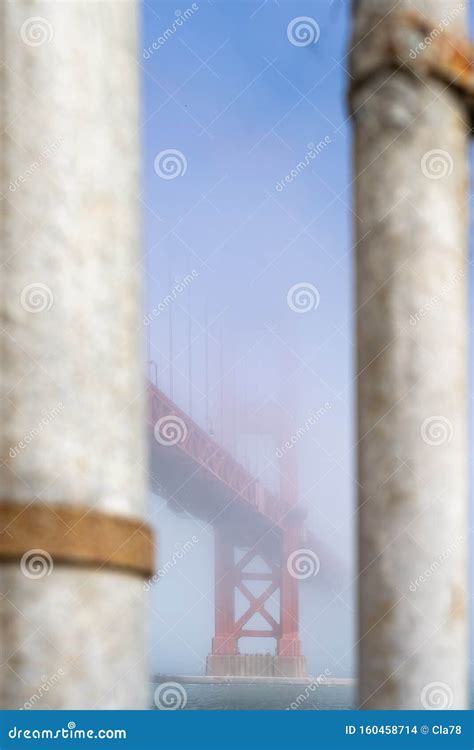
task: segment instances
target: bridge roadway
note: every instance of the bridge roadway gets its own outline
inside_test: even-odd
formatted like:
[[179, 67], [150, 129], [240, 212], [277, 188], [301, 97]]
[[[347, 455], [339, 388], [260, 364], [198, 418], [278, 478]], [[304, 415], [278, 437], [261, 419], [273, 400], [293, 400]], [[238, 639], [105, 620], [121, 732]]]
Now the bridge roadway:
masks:
[[188, 513], [214, 525], [230, 526], [237, 546], [250, 547], [263, 537], [272, 556], [279, 559], [281, 555], [281, 534], [296, 514], [303, 514], [293, 506], [283, 502], [279, 496], [269, 491], [258, 479], [253, 476], [226, 450], [158, 388], [150, 382], [149, 393], [148, 424], [150, 452], [150, 470], [152, 478], [152, 491], [167, 499], [174, 512]]

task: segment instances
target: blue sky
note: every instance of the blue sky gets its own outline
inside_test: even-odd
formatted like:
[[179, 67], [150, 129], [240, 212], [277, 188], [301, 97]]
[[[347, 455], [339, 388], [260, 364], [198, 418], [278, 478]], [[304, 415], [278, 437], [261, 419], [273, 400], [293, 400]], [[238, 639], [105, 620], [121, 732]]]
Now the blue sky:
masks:
[[[144, 175], [142, 199], [148, 312], [190, 273], [194, 278], [169, 309], [154, 318], [147, 330], [152, 360], [157, 361], [159, 386], [169, 391], [170, 375], [169, 322], [173, 322], [173, 397], [187, 411], [192, 400], [194, 419], [205, 424], [204, 352], [207, 329], [210, 364], [210, 410], [213, 427], [226, 444], [271, 483], [274, 478], [274, 446], [270, 438], [241, 438], [235, 446], [230, 416], [220, 425], [221, 386], [228, 415], [233, 402], [265, 433], [268, 412], [287, 412], [299, 427], [312, 411], [329, 404], [315, 425], [298, 443], [301, 500], [308, 508], [309, 525], [342, 562], [345, 577], [302, 592], [303, 641], [313, 674], [329, 668], [333, 675], [353, 673], [354, 613], [353, 589], [355, 524], [354, 377], [353, 261], [351, 251], [351, 136], [346, 103], [349, 4], [340, 0], [201, 1], [194, 4], [146, 0], [142, 6], [143, 163]], [[195, 532], [203, 542], [154, 590], [153, 650], [155, 667], [161, 671], [202, 672], [212, 630], [212, 534], [191, 520], [175, 519], [155, 497], [155, 521], [161, 533], [163, 560]], [[304, 315], [295, 313], [288, 304], [288, 291], [299, 282], [317, 288], [319, 305]], [[317, 22], [317, 43], [299, 47], [289, 41], [288, 26], [295, 17], [308, 17]], [[156, 156], [173, 149], [181, 176], [165, 180]], [[191, 626], [181, 603], [195, 598]], [[290, 181], [284, 180], [305, 158], [309, 163]], [[323, 143], [316, 157], [307, 159], [311, 144]], [[172, 23], [190, 9], [180, 27]], [[189, 357], [192, 361], [191, 397], [189, 382]], [[223, 340], [223, 366], [219, 360]]]

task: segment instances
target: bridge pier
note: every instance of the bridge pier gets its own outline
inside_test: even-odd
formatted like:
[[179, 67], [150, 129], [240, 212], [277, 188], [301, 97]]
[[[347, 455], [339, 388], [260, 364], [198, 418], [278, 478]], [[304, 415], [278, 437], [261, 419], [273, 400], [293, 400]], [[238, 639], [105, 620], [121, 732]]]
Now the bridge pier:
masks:
[[[281, 558], [278, 563], [273, 560], [265, 543], [265, 538], [246, 551], [240, 559], [236, 561], [235, 546], [230, 529], [221, 527], [215, 528], [215, 635], [212, 641], [212, 651], [207, 660], [207, 674], [213, 676], [243, 676], [256, 677], [260, 676], [298, 678], [306, 676], [306, 663], [301, 651], [298, 629], [298, 580], [290, 574], [287, 565], [288, 556], [297, 546], [300, 535], [300, 527], [295, 522], [282, 534], [281, 547]], [[275, 638], [277, 642], [277, 654], [241, 654], [238, 645], [240, 637]], [[280, 612], [278, 621], [267, 611], [266, 604], [277, 590], [280, 594]], [[240, 617], [236, 619], [235, 610], [235, 597], [238, 590], [248, 601], [248, 607]], [[269, 629], [256, 629], [248, 626], [254, 615], [260, 615], [269, 625]], [[254, 595], [246, 585], [246, 581], [258, 581], [266, 584], [262, 592]], [[255, 570], [255, 559], [262, 561], [268, 566], [266, 571]]]

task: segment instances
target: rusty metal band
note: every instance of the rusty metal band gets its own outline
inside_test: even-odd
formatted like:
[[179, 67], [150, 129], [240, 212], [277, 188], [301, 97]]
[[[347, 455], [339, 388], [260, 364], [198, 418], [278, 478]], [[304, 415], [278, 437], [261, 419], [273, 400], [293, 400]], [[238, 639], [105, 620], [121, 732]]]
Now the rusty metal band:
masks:
[[469, 39], [458, 37], [446, 31], [445, 24], [428, 19], [414, 10], [401, 13], [394, 13], [374, 23], [372, 30], [366, 30], [354, 44], [357, 48], [357, 55], [351, 55], [351, 71], [352, 81], [349, 96], [350, 106], [354, 92], [375, 75], [385, 68], [405, 71], [413, 74], [420, 78], [433, 77], [456, 90], [466, 99], [468, 106], [472, 109], [474, 93], [474, 49]]
[[31, 552], [45, 553], [54, 565], [59, 564], [126, 571], [144, 577], [152, 577], [154, 570], [154, 545], [153, 534], [149, 526], [141, 521], [80, 506], [61, 504], [46, 504], [36, 501], [26, 504], [4, 501], [0, 501], [0, 561], [18, 561]]

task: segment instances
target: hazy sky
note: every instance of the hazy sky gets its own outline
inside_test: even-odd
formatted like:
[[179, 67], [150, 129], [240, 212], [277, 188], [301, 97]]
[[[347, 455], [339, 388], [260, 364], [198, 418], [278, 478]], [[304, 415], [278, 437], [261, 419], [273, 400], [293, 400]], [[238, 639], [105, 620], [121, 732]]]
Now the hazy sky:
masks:
[[[143, 5], [142, 66], [145, 115], [143, 133], [144, 186], [142, 195], [147, 261], [147, 313], [162, 303], [162, 311], [146, 326], [152, 359], [157, 363], [159, 386], [170, 391], [170, 355], [173, 360], [173, 398], [204, 426], [206, 412], [204, 356], [207, 325], [210, 366], [209, 409], [213, 428], [231, 450], [272, 483], [275, 473], [275, 446], [269, 438], [247, 436], [235, 442], [232, 420], [233, 402], [244, 415], [242, 432], [268, 432], [268, 414], [289, 412], [297, 428], [322, 407], [323, 413], [298, 442], [301, 502], [308, 507], [308, 524], [321, 541], [322, 576], [301, 587], [302, 640], [312, 674], [328, 669], [334, 676], [354, 673], [354, 601], [350, 579], [354, 576], [355, 498], [354, 435], [353, 288], [350, 127], [345, 101], [347, 79], [348, 3], [341, 0], [200, 1], [193, 4], [147, 0]], [[152, 497], [152, 507], [161, 542], [160, 564], [173, 559], [176, 550], [194, 536], [199, 540], [153, 589], [153, 668], [160, 672], [203, 673], [213, 628], [212, 529], [172, 515], [159, 498]], [[290, 308], [288, 292], [296, 284], [310, 285], [315, 307], [302, 315]], [[312, 18], [316, 42], [302, 47], [291, 40], [291, 22], [298, 17]], [[220, 401], [223, 392], [227, 414], [222, 428]], [[334, 559], [339, 560], [345, 575], [332, 573]], [[240, 644], [252, 651], [270, 644]], [[172, 352], [169, 339], [170, 314], [173, 327]], [[174, 298], [171, 306], [162, 302], [171, 292]], [[300, 161], [306, 165], [291, 176]]]

